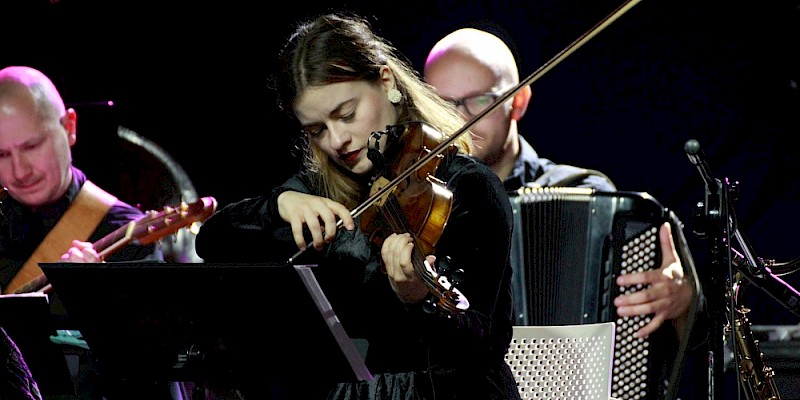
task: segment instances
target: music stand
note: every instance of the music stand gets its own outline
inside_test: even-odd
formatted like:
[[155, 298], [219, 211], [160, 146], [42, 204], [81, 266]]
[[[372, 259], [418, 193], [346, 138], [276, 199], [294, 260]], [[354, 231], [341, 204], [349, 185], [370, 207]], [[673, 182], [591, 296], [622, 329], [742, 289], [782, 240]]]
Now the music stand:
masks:
[[202, 385], [212, 381], [216, 385], [233, 386], [242, 392], [258, 393], [255, 398], [264, 398], [267, 391], [274, 398], [310, 398], [308, 391], [325, 387], [342, 380], [370, 380], [371, 376], [353, 343], [345, 333], [312, 272], [313, 267], [282, 264], [236, 264], [106, 263], [102, 264], [40, 263], [41, 267], [70, 315], [75, 320], [98, 364], [99, 373], [109, 388], [110, 400], [125, 397], [131, 389], [155, 382], [191, 381]]
[[40, 390], [43, 395], [67, 395], [74, 394], [74, 385], [68, 368], [63, 350], [50, 339], [51, 335], [55, 335], [56, 331], [52, 323], [50, 306], [47, 295], [43, 293], [25, 293], [0, 295], [0, 324], [17, 346]]

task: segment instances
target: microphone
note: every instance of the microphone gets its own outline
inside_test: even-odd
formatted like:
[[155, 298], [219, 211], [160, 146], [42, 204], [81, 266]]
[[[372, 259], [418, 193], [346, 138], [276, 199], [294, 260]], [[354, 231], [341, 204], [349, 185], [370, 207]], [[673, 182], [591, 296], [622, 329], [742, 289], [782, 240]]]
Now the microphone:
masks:
[[684, 149], [691, 163], [696, 166], [701, 176], [710, 192], [716, 192], [720, 185], [720, 182], [714, 178], [712, 176], [703, 151], [698, 141], [694, 139], [690, 139], [684, 144]]
[[[774, 299], [795, 315], [800, 316], [800, 293], [794, 288], [772, 272], [766, 265], [754, 266], [740, 253], [731, 247], [731, 262], [749, 281], [764, 291]], [[761, 259], [756, 258], [755, 261], [760, 264], [764, 264]], [[758, 275], [753, 271], [762, 271]]]
[[[372, 132], [368, 141], [367, 157], [374, 165], [373, 179], [383, 174], [385, 168], [387, 163], [383, 153], [380, 148], [380, 140], [382, 136], [389, 134], [391, 126], [387, 126], [387, 131], [376, 131]], [[386, 148], [389, 144], [389, 141], [386, 142]]]
[[764, 262], [761, 258], [753, 257], [754, 264], [749, 261], [747, 257], [736, 249], [730, 246], [731, 256], [731, 263], [739, 269], [747, 269], [747, 273], [742, 272], [745, 275], [760, 279], [764, 278], [762, 272], [766, 266]]
[[[387, 125], [385, 131], [376, 131], [372, 132], [368, 141], [367, 157], [373, 164], [373, 179], [383, 175], [388, 163], [385, 151], [398, 141], [401, 135], [406, 129], [406, 125]], [[380, 138], [386, 134], [387, 138], [383, 151], [380, 147]]]

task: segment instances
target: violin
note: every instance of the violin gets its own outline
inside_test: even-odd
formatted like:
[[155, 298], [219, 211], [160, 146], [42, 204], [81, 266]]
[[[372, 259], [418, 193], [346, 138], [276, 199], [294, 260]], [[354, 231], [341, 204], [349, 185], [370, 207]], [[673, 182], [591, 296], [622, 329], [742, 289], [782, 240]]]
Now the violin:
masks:
[[[445, 153], [438, 154], [429, 161], [391, 186], [391, 181], [400, 175], [422, 156], [426, 155], [441, 142], [442, 134], [425, 123], [413, 122], [408, 124], [387, 127], [386, 131], [374, 132], [371, 138], [368, 156], [376, 167], [370, 188], [370, 194], [377, 197], [375, 203], [361, 214], [360, 227], [373, 243], [381, 245], [386, 237], [393, 233], [411, 233], [415, 244], [412, 254], [412, 263], [415, 270], [427, 286], [432, 297], [425, 302], [425, 309], [430, 312], [445, 312], [453, 314], [465, 311], [469, 306], [468, 300], [455, 286], [463, 280], [463, 270], [451, 270], [448, 258], [438, 259], [436, 269], [424, 260], [426, 255], [434, 253], [436, 243], [445, 227], [451, 210], [453, 195], [446, 187], [446, 183], [436, 178], [434, 174]], [[388, 135], [385, 152], [381, 153], [378, 147], [381, 135]], [[450, 146], [448, 152], [457, 152], [456, 146]]]

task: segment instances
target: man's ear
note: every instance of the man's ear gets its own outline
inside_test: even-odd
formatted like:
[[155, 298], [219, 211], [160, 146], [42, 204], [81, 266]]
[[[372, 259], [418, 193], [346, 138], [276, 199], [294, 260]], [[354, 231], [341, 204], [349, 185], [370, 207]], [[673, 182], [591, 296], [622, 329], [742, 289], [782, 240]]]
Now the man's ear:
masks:
[[515, 121], [519, 121], [524, 115], [531, 98], [532, 98], [532, 90], [530, 86], [531, 85], [527, 85], [518, 91], [514, 96], [512, 102], [511, 118]]
[[63, 117], [61, 122], [67, 134], [68, 142], [70, 146], [74, 145], [76, 141], [77, 123], [77, 115], [76, 111], [72, 108], [68, 108], [64, 117]]

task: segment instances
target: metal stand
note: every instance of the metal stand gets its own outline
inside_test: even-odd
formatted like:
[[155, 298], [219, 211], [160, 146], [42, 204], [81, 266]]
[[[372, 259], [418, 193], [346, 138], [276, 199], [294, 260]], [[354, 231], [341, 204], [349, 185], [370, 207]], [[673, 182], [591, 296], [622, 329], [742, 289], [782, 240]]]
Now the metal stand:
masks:
[[685, 146], [685, 150], [690, 160], [698, 169], [705, 183], [705, 201], [697, 205], [695, 215], [700, 217], [700, 228], [695, 229], [695, 233], [702, 238], [709, 239], [709, 250], [711, 254], [711, 269], [704, 287], [710, 320], [708, 367], [709, 391], [709, 399], [724, 399], [724, 388], [722, 384], [724, 377], [724, 327], [728, 324], [725, 312], [728, 308], [726, 297], [727, 289], [730, 285], [731, 268], [729, 254], [730, 232], [728, 204], [730, 193], [728, 182], [724, 182], [712, 177], [698, 142], [690, 139]]
[[[690, 160], [697, 168], [705, 183], [705, 201], [698, 204], [695, 212], [700, 228], [695, 230], [699, 237], [710, 239], [711, 271], [705, 290], [711, 322], [709, 336], [709, 399], [726, 399], [722, 383], [724, 379], [724, 336], [735, 332], [729, 322], [737, 319], [734, 313], [737, 308], [732, 287], [735, 277], [734, 268], [752, 283], [763, 290], [795, 315], [800, 316], [800, 293], [778, 277], [762, 259], [756, 257], [748, 241], [738, 230], [735, 212], [731, 204], [738, 190], [737, 184], [732, 184], [727, 178], [723, 180], [713, 178], [699, 144], [696, 140], [689, 140], [684, 147]], [[734, 241], [739, 245], [741, 252], [734, 249], [730, 245]], [[731, 343], [736, 343], [735, 338], [730, 337]], [[735, 344], [732, 348], [737, 351]]]

